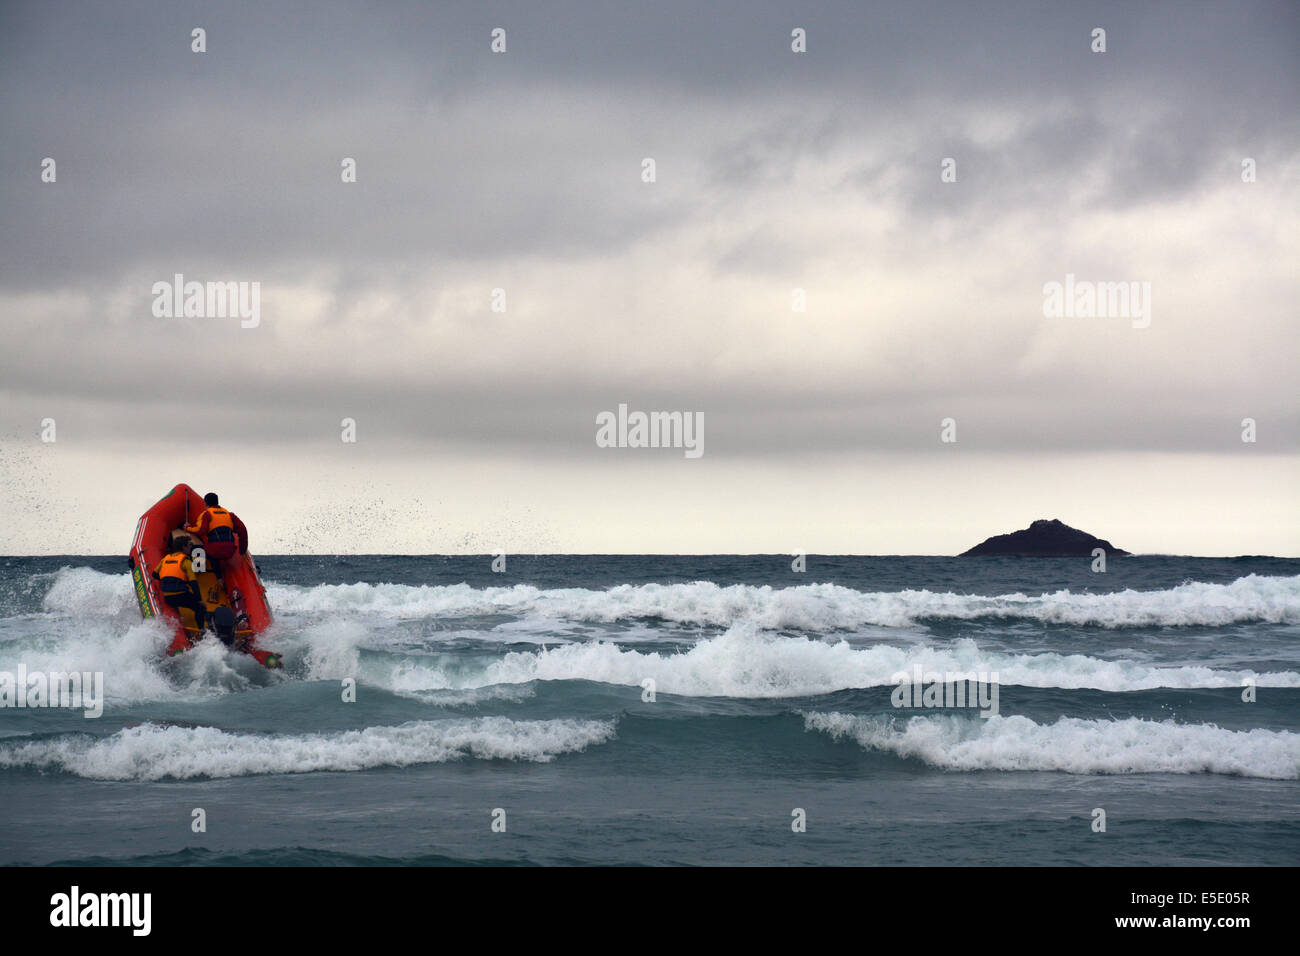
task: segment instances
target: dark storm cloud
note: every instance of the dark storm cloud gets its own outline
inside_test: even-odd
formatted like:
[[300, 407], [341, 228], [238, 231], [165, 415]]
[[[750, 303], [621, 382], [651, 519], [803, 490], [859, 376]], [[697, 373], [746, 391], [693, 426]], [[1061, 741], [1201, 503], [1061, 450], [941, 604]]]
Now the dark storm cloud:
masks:
[[[1215, 161], [1215, 143], [1294, 146], [1290, 98], [1297, 85], [1295, 5], [1110, 4], [1075, 12], [1041, 4], [708, 4], [594, 5], [588, 4], [220, 4], [8, 5], [0, 34], [1, 117], [6, 131], [0, 198], [6, 213], [2, 279], [11, 289], [91, 280], [183, 247], [194, 258], [217, 257], [238, 267], [275, 260], [587, 254], [634, 243], [692, 215], [691, 196], [646, 203], [627, 164], [668, 145], [660, 139], [606, 143], [606, 104], [583, 91], [620, 97], [634, 110], [653, 103], [648, 129], [710, 101], [761, 118], [775, 97], [789, 96], [808, 111], [796, 125], [764, 130], [748, 141], [704, 136], [679, 148], [699, 153], [714, 187], [739, 191], [787, 174], [792, 157], [851, 134], [900, 145], [889, 163], [918, 173], [898, 197], [921, 212], [937, 201], [957, 215], [983, 203], [985, 213], [1012, 188], [1021, 202], [1044, 202], [1089, 158], [1105, 160], [1108, 203], [1133, 203], [1194, 189]], [[1039, 120], [996, 149], [980, 148], [952, 129], [924, 129], [936, 103], [959, 108], [1068, 102], [1064, 116]], [[510, 104], [529, 91], [555, 89], [560, 141], [538, 128], [521, 143]], [[970, 187], [942, 199], [928, 185], [935, 156], [956, 156]], [[60, 161], [60, 190], [32, 189], [34, 164], [47, 154]], [[344, 197], [336, 187], [340, 156], [358, 157], [361, 181]], [[508, 28], [509, 53], [495, 58], [487, 52], [488, 31], [498, 24]], [[791, 26], [809, 30], [810, 54], [789, 55]], [[191, 54], [187, 34], [197, 24], [208, 30], [208, 54]], [[1109, 53], [1088, 53], [1089, 29], [1107, 28]], [[870, 185], [878, 171], [867, 168], [855, 178]]]

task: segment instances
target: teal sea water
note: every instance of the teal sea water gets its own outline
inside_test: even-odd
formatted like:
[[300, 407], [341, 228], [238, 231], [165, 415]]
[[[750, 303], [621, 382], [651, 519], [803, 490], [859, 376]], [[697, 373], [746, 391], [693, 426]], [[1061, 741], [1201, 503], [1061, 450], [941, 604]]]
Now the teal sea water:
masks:
[[[169, 637], [158, 623], [140, 621], [124, 557], [0, 558], [0, 670], [102, 672], [106, 703], [97, 720], [70, 709], [0, 708], [0, 864], [799, 864], [964, 865], [1061, 864], [1296, 864], [1300, 853], [1300, 559], [1201, 559], [1155, 556], [1112, 559], [1105, 574], [1091, 573], [1090, 560], [808, 556], [806, 573], [793, 573], [789, 556], [509, 556], [505, 573], [492, 573], [490, 557], [270, 556], [259, 559], [277, 621], [263, 643], [284, 653], [286, 669], [272, 673], [210, 641], [177, 660], [162, 656]], [[998, 681], [995, 716], [971, 707], [895, 707], [897, 673], [967, 673]], [[204, 810], [207, 832], [192, 831], [194, 809]], [[1106, 832], [1093, 832], [1094, 810], [1105, 810]], [[355, 702], [343, 700], [346, 679], [356, 680]]]

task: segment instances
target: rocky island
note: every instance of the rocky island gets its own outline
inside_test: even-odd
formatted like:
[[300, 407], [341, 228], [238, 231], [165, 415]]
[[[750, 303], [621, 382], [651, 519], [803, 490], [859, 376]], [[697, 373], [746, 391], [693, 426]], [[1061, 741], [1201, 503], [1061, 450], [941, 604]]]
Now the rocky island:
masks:
[[1131, 553], [1115, 547], [1110, 542], [1069, 526], [1057, 519], [1040, 519], [1034, 521], [1027, 529], [991, 537], [958, 556], [1076, 557], [1091, 557], [1094, 549], [1102, 548], [1107, 556], [1126, 555]]

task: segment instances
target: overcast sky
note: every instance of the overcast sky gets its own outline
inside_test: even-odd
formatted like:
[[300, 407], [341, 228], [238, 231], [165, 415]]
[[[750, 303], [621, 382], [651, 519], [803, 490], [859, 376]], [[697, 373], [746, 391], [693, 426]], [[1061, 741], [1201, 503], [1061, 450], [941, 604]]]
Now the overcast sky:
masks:
[[[178, 480], [219, 493], [250, 527], [255, 551], [455, 552], [459, 551], [952, 553], [1041, 517], [1058, 517], [1135, 552], [1300, 554], [1300, 412], [1296, 403], [1300, 242], [1300, 5], [1293, 3], [483, 3], [8, 3], [0, 7], [0, 553], [124, 552], [139, 514]], [[705, 451], [597, 447], [596, 416], [619, 407], [703, 414]], [[239, 317], [155, 317], [153, 284], [179, 273], [193, 281], [260, 282], [260, 325], [242, 329]], [[1045, 283], [1075, 281], [1150, 283], [1149, 326], [1130, 316], [1044, 316]], [[807, 53], [792, 52], [792, 29], [805, 29]], [[191, 51], [193, 28], [206, 30], [206, 53]], [[342, 182], [342, 160], [356, 159], [356, 183]], [[342, 419], [356, 420], [356, 442], [341, 441]], [[1255, 419], [1256, 442], [1242, 442], [1242, 419]], [[940, 441], [944, 418], [955, 420], [956, 442]], [[955, 159], [956, 182], [941, 181], [944, 159]], [[44, 158], [55, 159], [56, 181], [42, 182]]]

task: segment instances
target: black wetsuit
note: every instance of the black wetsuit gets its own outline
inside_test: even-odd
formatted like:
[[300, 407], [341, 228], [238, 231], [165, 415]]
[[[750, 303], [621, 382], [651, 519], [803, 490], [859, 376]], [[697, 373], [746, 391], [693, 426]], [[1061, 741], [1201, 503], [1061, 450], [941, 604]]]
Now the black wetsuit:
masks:
[[204, 629], [206, 621], [206, 610], [200, 596], [199, 586], [196, 582], [174, 577], [163, 577], [161, 581], [164, 601], [174, 609], [189, 608], [194, 614], [196, 623], [200, 631]]

